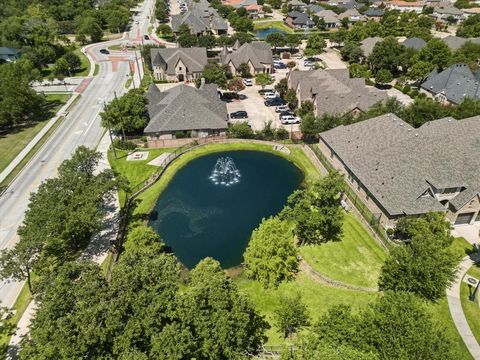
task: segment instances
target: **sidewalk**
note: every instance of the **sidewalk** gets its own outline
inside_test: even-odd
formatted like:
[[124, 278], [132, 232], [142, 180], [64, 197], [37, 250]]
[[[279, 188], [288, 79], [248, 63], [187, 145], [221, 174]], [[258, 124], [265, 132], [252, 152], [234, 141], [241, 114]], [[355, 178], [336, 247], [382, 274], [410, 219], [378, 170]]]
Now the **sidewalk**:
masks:
[[54, 117], [51, 118], [48, 122], [37, 134], [25, 147], [10, 163], [0, 174], [0, 183], [4, 181], [5, 179], [27, 155], [33, 147], [37, 144], [56, 122], [59, 118], [68, 108], [72, 103], [80, 94], [74, 93], [66, 103], [59, 110]]
[[459, 334], [462, 338], [470, 353], [475, 360], [480, 360], [480, 346], [474, 336], [468, 324], [461, 304], [460, 295], [460, 287], [463, 277], [470, 267], [474, 264], [474, 260], [467, 255], [460, 263], [455, 281], [449, 289], [447, 289], [447, 300], [451, 316]]
[[[110, 248], [110, 239], [115, 240], [118, 227], [118, 219], [120, 204], [119, 206], [118, 192], [114, 191], [111, 201], [107, 205], [107, 214], [105, 218], [104, 229], [98, 235], [94, 236], [81, 257], [82, 260], [89, 260], [101, 265], [108, 255]], [[18, 358], [18, 347], [23, 337], [28, 333], [31, 320], [35, 316], [36, 306], [35, 301], [31, 301], [27, 308], [18, 322], [16, 332], [10, 339], [6, 358], [12, 360]], [[96, 173], [111, 167], [108, 161], [108, 151], [110, 144], [110, 139], [107, 131], [99, 144], [96, 150], [102, 154], [102, 156], [96, 169]]]

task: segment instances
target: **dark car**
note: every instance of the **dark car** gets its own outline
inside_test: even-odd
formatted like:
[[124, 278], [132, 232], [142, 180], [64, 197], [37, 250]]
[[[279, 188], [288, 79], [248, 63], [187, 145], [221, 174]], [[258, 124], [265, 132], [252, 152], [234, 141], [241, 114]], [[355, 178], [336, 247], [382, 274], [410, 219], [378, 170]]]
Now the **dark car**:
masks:
[[286, 69], [286, 65], [282, 63], [275, 63], [274, 66], [275, 69]]
[[290, 115], [294, 116], [295, 114], [293, 112], [289, 111], [282, 111], [284, 112], [280, 112], [279, 114], [279, 118], [280, 120], [283, 116]]
[[230, 116], [231, 119], [244, 119], [248, 118], [248, 115], [246, 111], [236, 111], [231, 113]]
[[148, 35], [144, 35], [144, 38], [145, 40], [149, 40], [150, 39]]
[[281, 98], [277, 97], [273, 99], [267, 99], [264, 101], [264, 105], [268, 107], [273, 106], [279, 106], [284, 104], [284, 102]]
[[100, 53], [105, 54], [109, 54], [110, 53], [107, 49], [103, 48], [99, 50]]

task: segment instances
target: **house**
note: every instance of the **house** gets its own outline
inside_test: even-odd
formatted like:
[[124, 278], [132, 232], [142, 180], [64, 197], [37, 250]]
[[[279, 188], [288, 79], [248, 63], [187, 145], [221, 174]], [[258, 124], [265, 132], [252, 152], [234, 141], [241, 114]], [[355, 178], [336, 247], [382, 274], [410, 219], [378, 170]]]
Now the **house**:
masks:
[[480, 44], [480, 38], [463, 38], [451, 35], [441, 39], [448, 45], [448, 46], [453, 53], [455, 51], [462, 47], [465, 43], [470, 42]]
[[227, 34], [228, 28], [228, 24], [206, 0], [201, 0], [197, 2], [191, 1], [188, 2], [188, 11], [180, 15], [173, 15], [171, 21], [172, 30], [174, 34], [178, 33], [181, 25], [186, 24], [189, 28], [191, 33], [198, 36], [203, 35], [215, 34], [216, 35]]
[[378, 219], [384, 227], [393, 227], [398, 219], [406, 215], [420, 215], [430, 211], [446, 213], [447, 218], [455, 225], [470, 224], [480, 221], [479, 211], [480, 207], [480, 148], [478, 144], [478, 135], [480, 131], [480, 116], [457, 121], [449, 117], [429, 122], [415, 129], [393, 114], [387, 114], [346, 126], [342, 125], [320, 134], [319, 148], [327, 160], [342, 173], [352, 189]]
[[310, 13], [314, 14], [323, 10], [325, 9], [321, 6], [317, 4], [308, 4], [306, 10], [309, 14]]
[[393, 10], [398, 10], [401, 12], [414, 12], [418, 14], [422, 13], [422, 11], [426, 3], [422, 1], [410, 1], [396, 0], [392, 0], [390, 1], [386, 1], [385, 3], [386, 9]]
[[422, 83], [421, 88], [433, 95], [435, 99], [443, 103], [459, 104], [466, 98], [480, 99], [480, 72], [473, 73], [467, 64], [455, 64], [440, 72], [434, 70], [428, 77], [426, 81]]
[[233, 47], [232, 52], [229, 52], [226, 46], [223, 49], [220, 54], [220, 63], [229, 67], [233, 76], [238, 73], [240, 65], [247, 64], [250, 70], [250, 74], [254, 75], [261, 73], [273, 73], [273, 58], [271, 46], [267, 43], [262, 41], [254, 41], [250, 43], [244, 43], [241, 47], [237, 39], [237, 41]]
[[359, 9], [364, 5], [354, 0], [329, 0], [328, 3], [328, 5], [332, 6], [336, 6], [343, 9]]
[[401, 42], [405, 47], [413, 49], [417, 51], [421, 50], [427, 44], [426, 41], [418, 37], [413, 37], [405, 39], [403, 42]]
[[323, 10], [316, 13], [314, 14], [325, 21], [326, 27], [327, 28], [337, 28], [341, 26], [341, 22], [336, 13], [331, 10]]
[[296, 10], [302, 12], [307, 8], [308, 4], [305, 3], [299, 0], [292, 0], [288, 2], [288, 4], [292, 10]]
[[451, 5], [447, 7], [435, 7], [432, 16], [435, 17], [437, 21], [448, 21], [452, 19], [456, 22], [460, 22], [464, 20], [465, 18], [464, 10], [455, 8], [453, 5]]
[[342, 20], [340, 19], [348, 18], [348, 19], [350, 23], [354, 23], [360, 21], [364, 21], [365, 19], [365, 17], [361, 14], [360, 14], [358, 10], [354, 8], [351, 9], [349, 9], [342, 13], [341, 13], [338, 15], [338, 19]]
[[258, 4], [256, 0], [223, 0], [222, 5], [234, 7], [236, 9], [240, 8], [244, 8], [248, 11], [249, 17], [253, 19], [262, 18], [266, 15], [265, 14], [263, 10], [263, 6]]
[[201, 77], [202, 72], [207, 62], [207, 53], [205, 48], [193, 47], [191, 48], [153, 48], [150, 50], [152, 66], [155, 80], [174, 82], [191, 81], [192, 82]]
[[469, 8], [463, 9], [463, 10], [465, 17], [466, 18], [467, 18], [474, 15], [480, 14], [480, 8], [476, 7], [477, 8]]
[[387, 100], [387, 93], [372, 87], [366, 87], [364, 78], [350, 78], [348, 69], [317, 69], [319, 70], [301, 71], [294, 71], [289, 73], [287, 83], [289, 89], [293, 89], [296, 93], [299, 105], [306, 101], [310, 101], [313, 103], [314, 111], [317, 116], [321, 116], [325, 114], [343, 114], [350, 113], [356, 115], [369, 109], [372, 105]]
[[244, 7], [247, 11], [248, 14], [251, 19], [254, 19], [263, 18], [265, 15], [262, 5], [252, 4]]
[[360, 42], [360, 48], [362, 49], [364, 56], [364, 57], [368, 57], [371, 53], [372, 52], [375, 45], [377, 43], [383, 40], [385, 40], [381, 37], [369, 37]]
[[289, 26], [295, 29], [307, 29], [315, 27], [315, 22], [310, 19], [310, 17], [304, 12], [292, 11], [287, 14], [287, 16], [284, 22]]
[[219, 99], [217, 88], [214, 84], [202, 85], [198, 90], [194, 87], [182, 84], [161, 92], [155, 84], [151, 84], [145, 95], [148, 101], [147, 108], [150, 120], [144, 131], [149, 147], [178, 146], [188, 142], [193, 138], [201, 139], [225, 136], [227, 127], [228, 114], [225, 102]]
[[20, 52], [17, 50], [13, 48], [7, 47], [0, 47], [0, 63], [7, 62], [14, 62], [20, 58]]
[[384, 9], [380, 8], [369, 7], [363, 14], [364, 16], [370, 19], [379, 20], [383, 17], [384, 13]]

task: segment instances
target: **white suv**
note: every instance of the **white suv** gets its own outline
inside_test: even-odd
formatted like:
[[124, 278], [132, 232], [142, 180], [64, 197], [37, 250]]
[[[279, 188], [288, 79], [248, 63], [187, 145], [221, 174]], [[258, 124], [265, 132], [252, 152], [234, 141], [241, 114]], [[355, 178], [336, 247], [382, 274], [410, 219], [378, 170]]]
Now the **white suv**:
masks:
[[267, 92], [264, 93], [264, 97], [265, 101], [267, 99], [275, 99], [277, 96], [275, 92], [271, 91]]
[[252, 80], [248, 78], [244, 78], [243, 80], [243, 84], [246, 86], [252, 86], [253, 84]]
[[284, 115], [286, 116], [282, 116], [280, 120], [282, 124], [296, 124], [300, 122], [300, 120], [299, 118], [292, 115]]

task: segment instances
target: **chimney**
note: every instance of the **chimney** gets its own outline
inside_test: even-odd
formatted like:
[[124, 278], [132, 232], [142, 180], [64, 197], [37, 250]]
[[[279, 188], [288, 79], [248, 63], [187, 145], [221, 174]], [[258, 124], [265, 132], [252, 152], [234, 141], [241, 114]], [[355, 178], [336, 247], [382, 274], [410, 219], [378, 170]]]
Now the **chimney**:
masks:
[[200, 89], [204, 89], [203, 88], [205, 84], [205, 79], [203, 76], [201, 79]]

